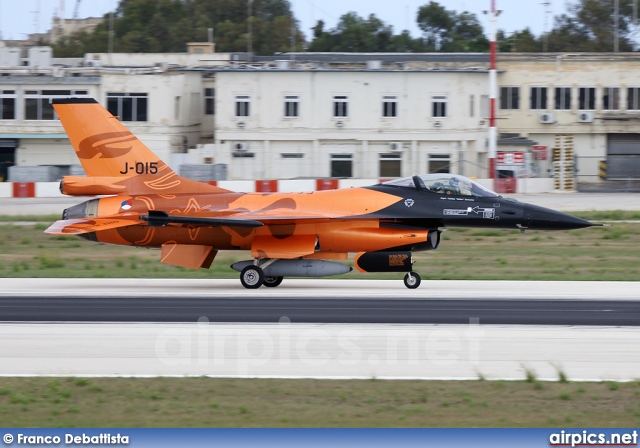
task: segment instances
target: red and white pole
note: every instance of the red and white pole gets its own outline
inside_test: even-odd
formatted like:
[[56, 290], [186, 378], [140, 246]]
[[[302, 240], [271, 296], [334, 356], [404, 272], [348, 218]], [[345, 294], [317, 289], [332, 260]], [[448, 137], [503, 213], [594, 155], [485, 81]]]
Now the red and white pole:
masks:
[[491, 0], [490, 31], [490, 59], [489, 82], [489, 107], [490, 109], [488, 143], [489, 178], [496, 179], [497, 138], [496, 117], [496, 102], [497, 86], [496, 65], [497, 47], [496, 42], [497, 38], [496, 33], [496, 25], [498, 12], [496, 10], [495, 0]]

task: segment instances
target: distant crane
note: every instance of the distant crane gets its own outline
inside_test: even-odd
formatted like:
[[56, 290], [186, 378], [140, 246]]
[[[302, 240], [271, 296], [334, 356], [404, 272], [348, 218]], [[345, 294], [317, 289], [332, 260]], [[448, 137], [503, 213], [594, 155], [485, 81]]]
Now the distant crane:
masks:
[[76, 1], [72, 18], [73, 19], [72, 26], [72, 35], [75, 31], [77, 26], [79, 11], [81, 0], [76, 0]]
[[73, 19], [77, 19], [78, 18], [80, 3], [81, 5], [81, 0], [76, 0], [76, 3], [74, 9], [73, 15]]

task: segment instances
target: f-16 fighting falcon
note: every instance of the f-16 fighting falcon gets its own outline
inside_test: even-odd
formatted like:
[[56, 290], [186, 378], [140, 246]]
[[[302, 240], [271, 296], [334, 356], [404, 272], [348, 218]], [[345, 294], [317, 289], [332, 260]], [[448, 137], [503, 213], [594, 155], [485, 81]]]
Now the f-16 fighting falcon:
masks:
[[442, 230], [448, 227], [549, 230], [575, 229], [595, 225], [577, 217], [500, 196], [474, 181], [459, 175], [445, 174], [416, 175], [366, 187], [296, 193], [239, 193], [179, 176], [94, 99], [86, 98], [53, 99], [53, 106], [86, 173], [86, 177], [64, 176], [60, 190], [67, 195], [110, 195], [89, 200], [64, 210], [63, 216], [45, 231], [50, 234], [78, 236], [96, 242], [160, 249], [160, 262], [194, 269], [209, 268], [220, 250], [250, 250], [251, 259], [233, 264], [244, 288], [277, 287], [285, 277], [304, 276], [315, 277], [348, 273], [352, 268], [341, 262], [355, 252], [354, 266], [362, 272], [405, 272], [404, 283], [409, 289], [418, 288], [422, 279], [413, 269], [413, 252], [438, 249]]

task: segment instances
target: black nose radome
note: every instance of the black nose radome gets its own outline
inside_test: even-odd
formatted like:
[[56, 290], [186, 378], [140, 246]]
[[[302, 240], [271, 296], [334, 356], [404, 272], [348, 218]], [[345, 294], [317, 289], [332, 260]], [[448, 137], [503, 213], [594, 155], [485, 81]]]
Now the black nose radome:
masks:
[[525, 226], [532, 230], [564, 230], [575, 229], [593, 226], [594, 224], [586, 220], [564, 213], [531, 204], [526, 204], [524, 210]]

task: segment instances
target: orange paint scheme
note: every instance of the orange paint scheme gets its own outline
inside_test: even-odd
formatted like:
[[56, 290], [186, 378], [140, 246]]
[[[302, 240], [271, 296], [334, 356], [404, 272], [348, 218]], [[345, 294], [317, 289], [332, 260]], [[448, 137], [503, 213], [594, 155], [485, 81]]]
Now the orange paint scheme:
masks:
[[[86, 172], [88, 177], [67, 176], [61, 184], [62, 191], [68, 194], [113, 195], [88, 201], [65, 210], [64, 216], [45, 231], [51, 234], [77, 234], [94, 241], [115, 244], [161, 248], [161, 262], [195, 269], [208, 268], [219, 250], [248, 250], [256, 260], [291, 259], [286, 268], [300, 271], [309, 268], [332, 271], [337, 263], [320, 259], [344, 260], [350, 252], [375, 251], [422, 244], [427, 240], [429, 230], [410, 230], [381, 226], [381, 219], [371, 216], [404, 200], [396, 195], [365, 188], [355, 188], [304, 193], [236, 193], [211, 185], [180, 177], [98, 103], [89, 99], [53, 100], [53, 105]], [[309, 259], [305, 263], [296, 264], [295, 259]]]

